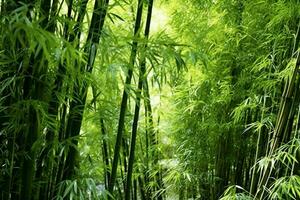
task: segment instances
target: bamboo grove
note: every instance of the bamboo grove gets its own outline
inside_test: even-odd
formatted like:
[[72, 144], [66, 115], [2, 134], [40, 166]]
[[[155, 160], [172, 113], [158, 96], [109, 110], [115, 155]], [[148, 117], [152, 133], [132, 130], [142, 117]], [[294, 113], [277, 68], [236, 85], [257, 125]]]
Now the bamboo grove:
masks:
[[300, 199], [300, 118], [299, 83], [300, 1], [294, 0], [146, 0], [0, 0], [0, 200], [100, 199], [133, 200], [170, 200], [199, 199], [203, 200], [258, 199]]

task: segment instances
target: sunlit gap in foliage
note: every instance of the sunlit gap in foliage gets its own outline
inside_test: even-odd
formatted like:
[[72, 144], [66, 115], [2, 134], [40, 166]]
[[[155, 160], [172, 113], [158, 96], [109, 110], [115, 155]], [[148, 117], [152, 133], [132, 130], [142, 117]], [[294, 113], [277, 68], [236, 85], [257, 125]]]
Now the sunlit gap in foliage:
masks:
[[170, 27], [168, 23], [170, 19], [170, 11], [166, 9], [164, 5], [159, 5], [160, 2], [158, 2], [158, 3], [154, 5], [153, 12], [153, 16], [151, 26], [151, 34], [154, 34], [164, 30], [168, 30]]

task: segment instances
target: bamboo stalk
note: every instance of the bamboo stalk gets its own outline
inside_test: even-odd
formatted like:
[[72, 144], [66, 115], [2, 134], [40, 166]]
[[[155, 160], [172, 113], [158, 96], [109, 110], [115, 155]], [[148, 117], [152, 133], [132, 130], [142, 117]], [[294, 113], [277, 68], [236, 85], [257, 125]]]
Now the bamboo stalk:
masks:
[[124, 126], [125, 120], [125, 116], [127, 107], [128, 95], [128, 91], [127, 87], [130, 85], [133, 73], [133, 69], [135, 62], [137, 51], [138, 41], [137, 43], [138, 34], [141, 24], [142, 15], [143, 7], [143, 0], [139, 0], [138, 2], [138, 6], [136, 16], [134, 31], [134, 38], [132, 44], [131, 54], [130, 56], [128, 74], [127, 74], [122, 97], [121, 104], [119, 119], [118, 125], [117, 136], [115, 144], [113, 161], [112, 164], [111, 177], [109, 183], [109, 191], [112, 195], [114, 189], [115, 181], [116, 181], [118, 164], [120, 150], [123, 133]]
[[[67, 123], [66, 132], [66, 139], [71, 139], [73, 144], [70, 148], [66, 159], [66, 165], [63, 177], [63, 179], [67, 179], [75, 175], [75, 168], [77, 164], [77, 159], [78, 153], [76, 147], [78, 142], [77, 138], [79, 135], [82, 122], [83, 118], [83, 114], [85, 106], [87, 95], [88, 84], [85, 81], [82, 85], [77, 80], [73, 90], [73, 96], [76, 100], [72, 100], [70, 103], [70, 108], [69, 115]], [[94, 10], [90, 27], [87, 39], [87, 44], [85, 48], [85, 53], [88, 53], [88, 58], [87, 65], [81, 67], [80, 71], [84, 73], [90, 73], [92, 72], [95, 59], [97, 52], [97, 45], [99, 42], [108, 8], [109, 0], [104, 0], [100, 1], [95, 1]]]

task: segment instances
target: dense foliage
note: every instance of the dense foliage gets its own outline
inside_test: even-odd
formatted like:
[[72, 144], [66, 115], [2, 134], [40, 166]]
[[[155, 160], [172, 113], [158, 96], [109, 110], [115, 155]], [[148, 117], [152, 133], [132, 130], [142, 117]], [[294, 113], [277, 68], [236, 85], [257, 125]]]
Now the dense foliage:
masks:
[[299, 127], [300, 123], [299, 78], [300, 2], [296, 0], [204, 0], [169, 1], [139, 0], [50, 0], [21, 1], [1, 0], [0, 5], [0, 168], [0, 199], [6, 200], [97, 199], [123, 199], [127, 200], [168, 199], [300, 199], [300, 139]]

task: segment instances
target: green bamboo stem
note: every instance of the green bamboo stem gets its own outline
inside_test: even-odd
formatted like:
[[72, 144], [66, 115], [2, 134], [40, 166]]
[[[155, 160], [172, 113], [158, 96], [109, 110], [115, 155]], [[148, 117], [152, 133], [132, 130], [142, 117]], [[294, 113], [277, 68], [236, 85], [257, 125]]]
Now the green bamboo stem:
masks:
[[130, 85], [133, 73], [133, 69], [135, 62], [137, 51], [138, 41], [137, 43], [139, 28], [140, 30], [142, 16], [143, 6], [143, 0], [139, 0], [138, 3], [135, 25], [134, 30], [134, 38], [132, 44], [131, 54], [130, 56], [128, 74], [127, 74], [122, 97], [121, 104], [119, 119], [118, 125], [117, 136], [115, 144], [113, 161], [112, 164], [111, 177], [109, 183], [109, 191], [112, 195], [114, 188], [115, 183], [117, 176], [117, 172], [119, 156], [124, 127], [126, 110], [127, 109], [128, 95], [128, 88], [126, 88]]

